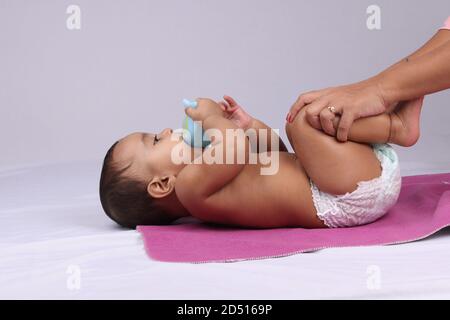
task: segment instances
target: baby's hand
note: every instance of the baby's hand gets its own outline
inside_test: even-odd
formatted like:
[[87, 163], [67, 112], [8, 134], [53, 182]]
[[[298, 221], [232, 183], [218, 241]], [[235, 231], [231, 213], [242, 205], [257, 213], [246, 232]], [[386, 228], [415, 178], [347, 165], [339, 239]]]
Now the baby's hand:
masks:
[[225, 113], [225, 117], [233, 122], [240, 128], [244, 129], [244, 130], [248, 129], [251, 125], [253, 118], [247, 114], [241, 106], [237, 104], [237, 103], [232, 97], [225, 95], [224, 98], [225, 101], [218, 102]]
[[226, 115], [218, 103], [210, 99], [202, 98], [197, 98], [197, 107], [195, 108], [189, 107], [185, 108], [185, 113], [195, 121], [203, 121], [207, 118], [213, 115], [217, 115], [223, 117]]

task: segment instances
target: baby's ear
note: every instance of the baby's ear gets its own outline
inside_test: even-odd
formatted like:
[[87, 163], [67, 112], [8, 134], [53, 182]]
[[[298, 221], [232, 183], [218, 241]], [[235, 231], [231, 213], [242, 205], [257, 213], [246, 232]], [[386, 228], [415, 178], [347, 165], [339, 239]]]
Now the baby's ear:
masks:
[[158, 177], [154, 177], [147, 186], [147, 191], [150, 196], [154, 198], [162, 198], [167, 196], [173, 192], [175, 185], [176, 177], [172, 175], [168, 175], [170, 176]]

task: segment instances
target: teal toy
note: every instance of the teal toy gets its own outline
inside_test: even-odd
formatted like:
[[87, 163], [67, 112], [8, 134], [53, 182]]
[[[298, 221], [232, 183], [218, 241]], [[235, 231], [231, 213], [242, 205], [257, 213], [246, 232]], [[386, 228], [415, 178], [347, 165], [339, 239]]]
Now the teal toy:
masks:
[[[188, 144], [196, 148], [205, 148], [210, 144], [210, 140], [205, 136], [204, 138], [204, 133], [201, 126], [190, 117], [186, 116], [184, 120], [182, 125], [183, 131], [183, 140]], [[196, 108], [198, 104], [197, 105], [197, 101], [192, 101], [187, 99], [183, 99], [183, 105], [186, 107]]]

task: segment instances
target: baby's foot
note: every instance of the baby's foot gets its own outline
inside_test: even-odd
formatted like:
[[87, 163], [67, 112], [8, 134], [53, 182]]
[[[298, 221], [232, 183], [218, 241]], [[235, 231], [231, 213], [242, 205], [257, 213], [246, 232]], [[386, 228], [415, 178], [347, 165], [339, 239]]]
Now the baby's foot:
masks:
[[396, 144], [405, 147], [413, 146], [418, 140], [420, 135], [420, 115], [423, 104], [423, 97], [417, 99], [400, 103], [390, 115], [392, 122], [390, 139], [388, 142]]

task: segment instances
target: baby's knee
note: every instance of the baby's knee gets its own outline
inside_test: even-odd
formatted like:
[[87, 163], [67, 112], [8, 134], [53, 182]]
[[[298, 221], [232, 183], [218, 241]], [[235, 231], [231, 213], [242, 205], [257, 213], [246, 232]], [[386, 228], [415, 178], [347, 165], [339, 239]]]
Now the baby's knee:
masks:
[[291, 143], [303, 144], [304, 143], [309, 144], [313, 141], [316, 143], [324, 143], [322, 142], [328, 139], [328, 137], [322, 131], [315, 128], [308, 122], [307, 117], [307, 109], [303, 107], [292, 122], [286, 124], [286, 133]]
[[306, 112], [307, 112], [306, 108], [302, 108], [295, 117], [292, 122], [290, 122], [286, 123], [286, 134], [292, 134], [293, 132], [297, 132], [309, 130], [313, 129], [308, 122], [306, 118]]

